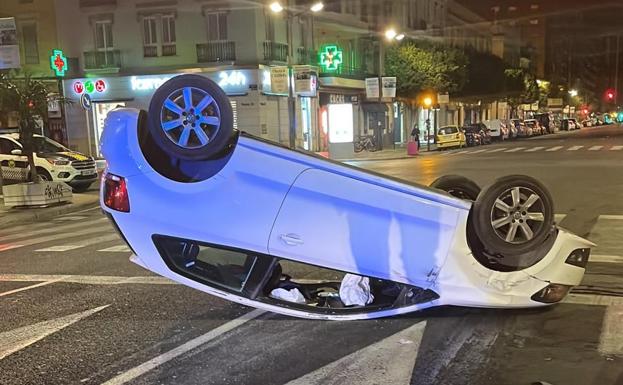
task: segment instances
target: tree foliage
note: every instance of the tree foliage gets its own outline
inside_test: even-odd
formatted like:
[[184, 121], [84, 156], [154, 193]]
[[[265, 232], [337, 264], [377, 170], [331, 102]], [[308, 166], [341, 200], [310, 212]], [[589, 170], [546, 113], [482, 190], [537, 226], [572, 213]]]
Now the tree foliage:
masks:
[[385, 68], [387, 75], [397, 77], [397, 95], [404, 97], [415, 97], [420, 91], [429, 90], [453, 93], [462, 89], [466, 82], [467, 76], [468, 59], [462, 51], [454, 48], [423, 42], [406, 41], [396, 46], [392, 47], [387, 51], [385, 59]]

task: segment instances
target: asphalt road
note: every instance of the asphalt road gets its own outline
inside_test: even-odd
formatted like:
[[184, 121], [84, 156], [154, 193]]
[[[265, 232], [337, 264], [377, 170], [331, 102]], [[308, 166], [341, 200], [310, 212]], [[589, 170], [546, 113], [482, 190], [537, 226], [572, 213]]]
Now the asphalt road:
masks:
[[598, 243], [584, 281], [564, 304], [537, 310], [497, 310], [444, 307], [395, 318], [369, 321], [333, 322], [300, 320], [258, 311], [227, 302], [157, 277], [127, 261], [130, 253], [97, 209], [71, 214], [52, 221], [0, 229], [0, 385], [41, 384], [352, 384], [531, 384], [542, 380], [551, 384], [623, 384], [623, 171], [623, 127], [610, 126], [461, 150], [446, 151], [410, 159], [390, 161], [359, 162], [355, 165], [426, 184], [443, 174], [463, 174], [484, 185], [505, 174], [527, 174], [538, 178], [552, 191], [560, 224]]

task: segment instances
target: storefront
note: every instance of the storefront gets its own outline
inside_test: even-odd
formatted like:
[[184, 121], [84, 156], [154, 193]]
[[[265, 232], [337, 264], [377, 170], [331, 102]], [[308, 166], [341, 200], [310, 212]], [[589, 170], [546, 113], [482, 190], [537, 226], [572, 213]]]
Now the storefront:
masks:
[[[68, 141], [71, 148], [99, 157], [99, 142], [107, 114], [116, 107], [128, 107], [148, 110], [149, 104], [155, 90], [166, 81], [180, 74], [160, 74], [156, 75], [145, 75], [72, 79], [64, 80], [65, 96], [75, 101], [74, 105], [65, 107], [68, 132]], [[263, 67], [251, 69], [236, 69], [198, 73], [217, 82], [230, 97], [234, 115], [234, 127], [276, 142], [287, 143], [287, 98], [263, 92], [262, 76], [265, 71]], [[91, 110], [85, 111], [79, 104], [80, 97], [85, 93], [89, 94], [93, 103]]]

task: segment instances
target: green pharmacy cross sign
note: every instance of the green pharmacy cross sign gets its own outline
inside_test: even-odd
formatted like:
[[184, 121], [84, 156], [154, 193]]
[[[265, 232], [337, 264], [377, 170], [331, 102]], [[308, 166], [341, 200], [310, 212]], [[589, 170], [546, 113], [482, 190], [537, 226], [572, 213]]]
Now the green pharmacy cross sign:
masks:
[[336, 45], [330, 46], [325, 46], [323, 50], [319, 53], [319, 63], [325, 71], [336, 71], [343, 62], [342, 54], [342, 50], [338, 49]]
[[50, 57], [50, 68], [55, 72], [56, 76], [60, 77], [64, 77], [67, 70], [68, 70], [67, 59], [64, 55], [62, 50], [54, 49], [52, 54]]

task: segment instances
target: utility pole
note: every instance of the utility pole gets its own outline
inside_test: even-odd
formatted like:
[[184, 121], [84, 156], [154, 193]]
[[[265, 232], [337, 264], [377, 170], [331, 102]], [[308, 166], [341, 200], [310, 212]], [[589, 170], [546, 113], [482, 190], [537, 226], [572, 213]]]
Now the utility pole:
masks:
[[287, 55], [288, 77], [288, 109], [289, 131], [289, 147], [293, 150], [296, 146], [296, 102], [293, 77], [292, 69], [293, 59], [293, 50], [292, 23], [293, 15], [288, 4], [286, 11], [287, 20], [286, 25], [287, 29], [286, 33], [287, 43]]
[[[382, 82], [382, 78], [384, 70], [384, 45], [383, 38], [379, 36], [379, 51], [378, 86], [378, 100], [379, 106], [382, 106], [382, 93], [383, 87]], [[376, 131], [377, 149], [380, 150], [383, 148], [383, 136], [381, 132], [381, 127], [378, 121], [379, 112], [377, 112], [377, 124]]]
[[619, 44], [620, 36], [618, 33], [616, 36], [616, 46], [615, 53], [616, 51], [615, 62], [614, 84], [614, 100], [615, 106], [618, 106], [618, 87], [619, 59], [620, 53], [619, 48]]

